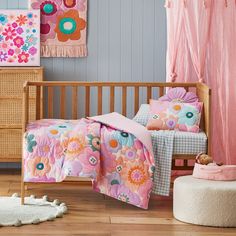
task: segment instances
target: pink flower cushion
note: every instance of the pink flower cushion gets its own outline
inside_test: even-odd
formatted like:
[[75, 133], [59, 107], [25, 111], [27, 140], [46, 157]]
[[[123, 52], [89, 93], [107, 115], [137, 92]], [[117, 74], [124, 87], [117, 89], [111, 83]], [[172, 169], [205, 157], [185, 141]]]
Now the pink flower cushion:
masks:
[[194, 103], [199, 101], [197, 96], [196, 94], [192, 92], [188, 92], [182, 87], [175, 87], [177, 88], [173, 88], [169, 89], [167, 93], [163, 96], [158, 99], [160, 101], [178, 102], [187, 103]]
[[166, 101], [150, 100], [150, 117], [147, 125], [147, 129], [152, 130], [178, 130], [182, 131], [195, 132], [195, 133], [199, 132], [199, 127], [203, 103], [200, 102], [190, 103], [170, 102]]

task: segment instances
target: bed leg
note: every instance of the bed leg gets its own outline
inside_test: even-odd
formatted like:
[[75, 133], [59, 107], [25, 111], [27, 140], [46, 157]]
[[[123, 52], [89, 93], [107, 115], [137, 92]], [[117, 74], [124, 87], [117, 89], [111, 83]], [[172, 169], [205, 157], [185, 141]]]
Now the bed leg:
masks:
[[21, 205], [24, 205], [25, 189], [25, 185], [23, 181], [21, 183]]

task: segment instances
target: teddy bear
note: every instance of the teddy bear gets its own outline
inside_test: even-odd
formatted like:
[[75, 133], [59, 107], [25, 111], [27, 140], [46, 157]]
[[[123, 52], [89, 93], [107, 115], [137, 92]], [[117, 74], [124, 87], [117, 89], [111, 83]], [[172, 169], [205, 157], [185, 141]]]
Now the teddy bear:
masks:
[[203, 165], [214, 165], [221, 166], [224, 164], [222, 163], [216, 163], [214, 162], [212, 157], [204, 153], [199, 153], [196, 158], [196, 163]]

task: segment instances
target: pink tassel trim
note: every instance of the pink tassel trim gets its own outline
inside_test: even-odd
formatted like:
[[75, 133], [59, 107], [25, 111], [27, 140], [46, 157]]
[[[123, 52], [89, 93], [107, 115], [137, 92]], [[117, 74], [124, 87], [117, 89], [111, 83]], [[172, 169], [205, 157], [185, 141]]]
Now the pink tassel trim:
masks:
[[45, 45], [41, 45], [41, 56], [44, 57], [86, 57], [87, 55], [87, 49], [86, 45], [74, 46], [69, 46]]

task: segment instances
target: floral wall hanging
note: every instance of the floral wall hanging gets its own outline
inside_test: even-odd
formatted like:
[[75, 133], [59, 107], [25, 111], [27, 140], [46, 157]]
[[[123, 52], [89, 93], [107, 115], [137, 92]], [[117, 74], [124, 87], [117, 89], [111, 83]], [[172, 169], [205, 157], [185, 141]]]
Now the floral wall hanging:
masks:
[[1, 10], [0, 15], [0, 66], [40, 66], [40, 12], [37, 10]]
[[87, 12], [87, 0], [59, 0], [55, 1], [51, 0], [30, 0], [30, 7], [33, 9], [40, 9], [41, 15], [41, 56], [46, 57], [83, 57], [87, 56], [86, 38]]

